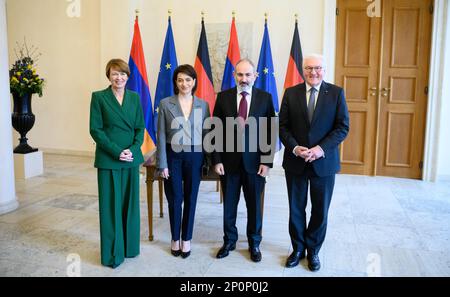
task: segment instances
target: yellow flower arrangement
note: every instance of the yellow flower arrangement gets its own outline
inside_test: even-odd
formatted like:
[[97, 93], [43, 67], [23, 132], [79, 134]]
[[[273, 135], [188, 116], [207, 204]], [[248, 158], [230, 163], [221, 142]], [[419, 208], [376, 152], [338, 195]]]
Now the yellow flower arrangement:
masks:
[[[36, 93], [41, 97], [44, 84], [44, 79], [38, 76], [35, 63], [37, 59], [41, 54], [34, 55], [37, 49], [33, 45], [29, 50], [25, 40], [23, 45], [19, 47], [19, 52], [15, 51], [17, 59], [13, 65], [9, 72], [10, 80], [10, 92], [21, 97], [27, 94], [31, 94]], [[31, 58], [36, 55], [35, 59]]]

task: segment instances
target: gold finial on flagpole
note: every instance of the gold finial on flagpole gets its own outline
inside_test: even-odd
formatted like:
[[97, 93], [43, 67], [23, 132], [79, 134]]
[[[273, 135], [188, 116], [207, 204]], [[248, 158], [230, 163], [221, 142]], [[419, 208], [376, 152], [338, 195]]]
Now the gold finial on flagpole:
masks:
[[294, 16], [295, 16], [295, 21], [297, 24], [298, 20], [298, 15], [296, 12]]
[[204, 17], [205, 13], [203, 10], [201, 11], [202, 21], [204, 21]]
[[172, 11], [171, 9], [168, 9], [168, 13], [169, 19], [171, 17]]
[[267, 23], [268, 17], [268, 13], [266, 12], [264, 13], [265, 19], [265, 23]]
[[234, 11], [233, 9], [232, 14], [233, 19], [234, 19], [236, 14], [235, 9]]
[[138, 20], [139, 13], [140, 13], [139, 9], [135, 9], [136, 20], [137, 18]]

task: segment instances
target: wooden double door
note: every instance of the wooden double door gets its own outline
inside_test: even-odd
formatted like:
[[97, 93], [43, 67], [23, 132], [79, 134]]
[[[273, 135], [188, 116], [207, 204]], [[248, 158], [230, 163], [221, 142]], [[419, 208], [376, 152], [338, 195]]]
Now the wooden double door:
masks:
[[[348, 137], [341, 145], [342, 173], [413, 178], [421, 178], [428, 88], [428, 71], [430, 51], [433, 0], [376, 0], [372, 3], [365, 0], [337, 0], [337, 12], [336, 83], [344, 88], [350, 116], [350, 131]], [[378, 15], [369, 17], [367, 7], [371, 5], [380, 5]]]

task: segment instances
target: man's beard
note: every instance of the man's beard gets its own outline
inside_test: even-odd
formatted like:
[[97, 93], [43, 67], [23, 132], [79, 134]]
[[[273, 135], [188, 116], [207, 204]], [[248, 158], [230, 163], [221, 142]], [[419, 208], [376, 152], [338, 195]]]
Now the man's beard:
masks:
[[251, 89], [253, 85], [254, 84], [248, 84], [240, 85], [238, 82], [237, 84], [237, 88], [239, 93], [243, 91], [246, 91], [248, 94]]

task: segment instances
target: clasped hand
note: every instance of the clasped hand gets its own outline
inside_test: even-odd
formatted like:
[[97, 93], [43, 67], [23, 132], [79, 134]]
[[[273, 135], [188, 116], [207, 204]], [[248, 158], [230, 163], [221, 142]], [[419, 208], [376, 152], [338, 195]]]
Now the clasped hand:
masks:
[[[265, 165], [261, 164], [260, 165], [257, 174], [264, 178], [268, 176], [269, 171], [269, 167]], [[216, 173], [219, 175], [223, 175], [225, 174], [224, 167], [223, 163], [217, 163], [214, 168]]]
[[307, 162], [312, 162], [322, 157], [323, 157], [324, 153], [322, 149], [318, 146], [309, 149], [309, 148], [301, 146], [296, 146], [295, 151], [296, 156], [300, 157], [306, 160], [304, 161]]
[[121, 161], [128, 162], [133, 162], [133, 156], [132, 152], [128, 149], [126, 149], [122, 151], [119, 157], [120, 162]]

